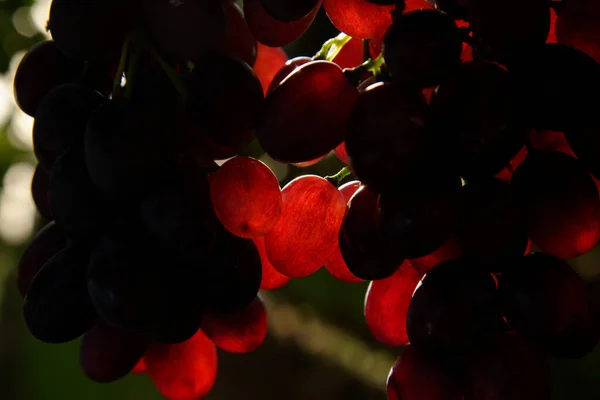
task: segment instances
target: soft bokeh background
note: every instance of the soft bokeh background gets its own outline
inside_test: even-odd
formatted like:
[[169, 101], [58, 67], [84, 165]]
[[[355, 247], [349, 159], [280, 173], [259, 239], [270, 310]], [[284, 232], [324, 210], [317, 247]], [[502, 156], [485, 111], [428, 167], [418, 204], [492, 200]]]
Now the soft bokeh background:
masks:
[[[32, 119], [15, 107], [12, 95], [12, 83], [15, 69], [27, 48], [47, 36], [44, 31], [50, 0], [0, 0], [0, 399], [5, 400], [157, 400], [162, 398], [145, 375], [132, 375], [117, 383], [106, 385], [95, 384], [85, 378], [78, 365], [78, 341], [63, 345], [47, 345], [33, 339], [26, 330], [22, 315], [22, 301], [16, 290], [14, 275], [17, 261], [23, 249], [42, 222], [36, 213], [29, 189], [35, 163], [31, 150]], [[257, 352], [247, 355], [218, 354], [220, 369], [215, 387], [206, 398], [210, 400], [265, 399], [337, 399], [350, 400], [385, 399], [385, 382], [389, 369], [400, 350], [387, 348], [373, 340], [367, 329], [362, 315], [363, 301], [367, 284], [350, 285], [336, 281], [323, 270], [308, 278], [294, 280], [286, 287], [263, 295], [269, 311], [269, 338]], [[600, 399], [600, 348], [594, 354], [575, 362], [553, 362], [556, 399]], [[314, 54], [325, 39], [335, 36], [336, 32], [322, 12], [312, 28], [302, 39], [285, 48], [289, 56]], [[342, 165], [332, 156], [317, 165], [303, 170], [276, 164], [260, 153], [257, 146], [250, 146], [247, 153], [259, 157], [273, 167], [283, 185], [299, 173], [332, 174]], [[594, 252], [572, 262], [579, 272], [592, 282], [597, 278], [600, 253]]]

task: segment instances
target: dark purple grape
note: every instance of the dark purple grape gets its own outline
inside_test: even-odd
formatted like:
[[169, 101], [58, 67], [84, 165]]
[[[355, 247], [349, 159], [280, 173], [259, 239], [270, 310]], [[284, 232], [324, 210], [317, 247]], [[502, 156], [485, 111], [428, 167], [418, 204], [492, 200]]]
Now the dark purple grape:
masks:
[[57, 158], [76, 144], [82, 142], [87, 122], [93, 111], [103, 102], [103, 96], [94, 90], [77, 84], [65, 84], [54, 89], [44, 98], [37, 110], [33, 128], [33, 141], [34, 151], [40, 165], [46, 172], [50, 172]]
[[117, 328], [141, 334], [156, 342], [177, 343], [190, 339], [199, 328], [203, 315], [206, 280], [204, 279], [206, 266], [199, 262], [195, 264], [183, 263], [175, 253], [166, 251], [153, 241], [145, 239], [139, 232], [123, 232], [102, 238], [92, 253], [87, 280], [87, 286], [93, 303], [98, 313], [106, 323]]
[[24, 298], [28, 291], [32, 281], [37, 273], [49, 259], [67, 246], [67, 239], [66, 235], [54, 222], [50, 222], [41, 229], [34, 237], [31, 242], [22, 254], [17, 267], [17, 285], [20, 293]]
[[68, 58], [62, 54], [53, 41], [45, 41], [34, 45], [22, 59], [15, 73], [14, 84], [14, 95], [17, 105], [27, 114], [33, 117], [44, 97], [53, 89], [63, 84], [74, 80], [80, 76], [82, 69], [82, 64]]
[[54, 218], [50, 209], [49, 186], [49, 174], [41, 168], [42, 167], [38, 164], [35, 169], [31, 184], [31, 189], [32, 197], [37, 209], [41, 216], [49, 220], [53, 220]]
[[600, 177], [600, 125], [596, 122], [592, 122], [584, 126], [573, 128], [565, 132], [566, 139], [573, 152], [586, 169], [598, 180]]
[[502, 170], [524, 145], [530, 129], [515, 104], [513, 88], [509, 73], [496, 64], [476, 61], [462, 64], [451, 76], [440, 85], [431, 98], [431, 105], [434, 118], [434, 129], [437, 143], [450, 163], [458, 168], [458, 172], [469, 181], [493, 176]]
[[83, 1], [65, 0], [53, 0], [51, 5], [48, 23], [48, 28], [58, 48], [66, 55], [74, 59], [82, 60], [117, 59], [120, 54], [120, 50], [127, 34], [132, 30], [135, 19], [133, 15], [133, 0], [87, 0]]
[[465, 394], [464, 400], [501, 400], [505, 399], [522, 400], [550, 400], [552, 391], [549, 366], [544, 354], [513, 333], [506, 333], [491, 336], [471, 353], [465, 362], [466, 375]]
[[[187, 101], [187, 117], [191, 119], [194, 126], [216, 143], [233, 149], [237, 151], [250, 142], [254, 136], [254, 131], [262, 121], [265, 103], [262, 87], [253, 70], [244, 62], [224, 53], [208, 53], [199, 58], [195, 68], [186, 78], [185, 82], [188, 96]], [[231, 113], [236, 113], [234, 118]]]
[[86, 167], [83, 152], [79, 149], [74, 149], [59, 157], [55, 164], [50, 177], [50, 191], [49, 195], [52, 213], [57, 223], [71, 238], [89, 238], [97, 235], [109, 216], [109, 206], [91, 180]]
[[287, 22], [298, 21], [310, 13], [319, 2], [319, 0], [259, 0], [267, 13], [276, 20], [283, 22]]
[[559, 44], [546, 44], [535, 51], [531, 51], [515, 62], [512, 71], [515, 77], [520, 101], [520, 106], [528, 115], [536, 129], [569, 132], [579, 130], [595, 124], [596, 120], [595, 115], [599, 105], [598, 98], [589, 95], [600, 90], [600, 65], [592, 58], [586, 54], [574, 48]]
[[378, 205], [379, 195], [367, 186], [363, 186], [350, 198], [349, 209], [342, 224], [339, 234], [339, 244], [342, 256], [347, 267], [353, 275], [366, 280], [377, 280], [386, 278], [392, 275], [403, 262], [403, 257], [396, 253], [380, 232], [380, 214]]
[[83, 247], [75, 246], [69, 246], [55, 255], [42, 267], [33, 280], [25, 298], [24, 309], [25, 320], [32, 335], [43, 342], [52, 343], [64, 343], [75, 339], [87, 331], [94, 323], [97, 317], [87, 292], [85, 279], [89, 257], [89, 250]]
[[224, 42], [227, 30], [227, 18], [223, 4], [219, 1], [191, 0], [181, 1], [155, 0], [145, 0], [140, 3], [140, 11], [144, 26], [146, 30], [160, 52], [177, 61], [183, 61], [190, 60], [195, 63], [206, 51], [218, 49]]
[[499, 314], [497, 307], [497, 293], [495, 279], [488, 273], [461, 260], [452, 260], [442, 262], [429, 271], [422, 281], [422, 285], [416, 290], [410, 305], [407, 318], [407, 331], [410, 342], [416, 349], [431, 354], [457, 354], [473, 345], [488, 333], [493, 331], [498, 327]]
[[515, 268], [506, 272], [500, 277], [498, 286], [503, 308], [509, 325], [522, 337], [545, 352], [559, 358], [573, 359], [582, 357], [592, 351], [600, 339], [599, 309], [597, 301], [588, 290], [584, 282], [566, 262], [558, 258], [542, 253], [534, 253], [521, 258]]
[[143, 356], [148, 344], [146, 339], [137, 334], [117, 329], [99, 320], [88, 332], [83, 335], [80, 346], [80, 364], [87, 377], [96, 382], [105, 383], [116, 381], [126, 376], [135, 366]]
[[462, 48], [462, 41], [460, 32], [454, 21], [444, 13], [434, 10], [417, 10], [397, 17], [387, 31], [383, 40], [383, 55], [394, 80], [404, 84], [420, 88], [433, 86], [437, 85], [459, 65]]
[[595, 183], [582, 164], [572, 156], [561, 152], [550, 152], [534, 151], [528, 155], [527, 159], [518, 166], [512, 178], [511, 183], [525, 212], [528, 232], [529, 236], [534, 244], [543, 251], [552, 255], [563, 258], [571, 258], [587, 253], [597, 244], [600, 237], [600, 200]]
[[469, 183], [462, 188], [462, 210], [461, 217], [458, 227], [458, 238], [464, 255], [471, 257], [477, 260], [496, 264], [498, 260], [524, 255], [528, 244], [528, 232], [524, 213], [521, 209], [512, 187], [506, 182], [496, 179], [492, 179], [488, 181]]
[[429, 121], [428, 106], [422, 95], [394, 83], [374, 84], [361, 94], [353, 106], [346, 125], [346, 150], [354, 172], [363, 183], [380, 192], [397, 183], [414, 179], [424, 164], [435, 162], [435, 157], [430, 151], [432, 147], [432, 136], [428, 125]]

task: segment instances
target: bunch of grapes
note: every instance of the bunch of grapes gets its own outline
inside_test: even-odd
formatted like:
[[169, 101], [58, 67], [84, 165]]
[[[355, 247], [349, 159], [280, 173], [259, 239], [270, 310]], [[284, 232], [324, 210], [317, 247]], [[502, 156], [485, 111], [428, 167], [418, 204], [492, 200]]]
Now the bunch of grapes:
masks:
[[[376, 339], [389, 346], [405, 346], [388, 379], [388, 399], [550, 399], [550, 379], [545, 354], [561, 358], [579, 358], [590, 352], [600, 339], [599, 305], [582, 280], [563, 259], [588, 253], [600, 240], [600, 126], [594, 116], [600, 84], [600, 33], [593, 21], [600, 8], [592, 1], [571, 0], [564, 6], [544, 0], [418, 0], [245, 0], [241, 9], [230, 0], [53, 0], [47, 25], [53, 39], [29, 50], [15, 76], [15, 98], [23, 111], [34, 117], [34, 150], [39, 162], [31, 188], [39, 212], [50, 221], [36, 236], [19, 263], [19, 289], [25, 297], [25, 319], [34, 337], [53, 344], [81, 338], [81, 364], [89, 378], [108, 383], [135, 371], [147, 371], [158, 389], [170, 400], [201, 399], [213, 386], [217, 369], [216, 347], [235, 353], [255, 350], [266, 336], [266, 313], [257, 291], [281, 288], [291, 279], [305, 277], [323, 267], [345, 283], [372, 281], [365, 297], [365, 321]], [[281, 188], [273, 172], [259, 160], [236, 155], [255, 138], [270, 158], [298, 166], [314, 165], [333, 151], [347, 166], [334, 176], [302, 175]], [[288, 59], [279, 48], [297, 39], [309, 28], [321, 6], [342, 34], [326, 42], [316, 56]], [[352, 172], [357, 179], [340, 185]]]

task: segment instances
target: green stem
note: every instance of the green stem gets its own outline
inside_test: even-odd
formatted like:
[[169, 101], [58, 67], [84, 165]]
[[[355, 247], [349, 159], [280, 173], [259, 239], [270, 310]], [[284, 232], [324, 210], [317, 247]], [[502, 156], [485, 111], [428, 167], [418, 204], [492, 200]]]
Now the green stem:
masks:
[[186, 98], [187, 96], [185, 88], [179, 76], [158, 53], [150, 44], [144, 42], [144, 46], [146, 50], [155, 60], [161, 67], [170, 80], [181, 97], [184, 103], [186, 102]]
[[121, 87], [121, 82], [126, 66], [128, 55], [129, 46], [135, 35], [135, 32], [128, 35], [123, 44], [121, 52], [121, 55], [117, 70], [113, 83], [113, 87], [112, 94], [113, 98], [118, 97]]
[[342, 49], [345, 44], [349, 42], [353, 38], [343, 33], [341, 33], [334, 38], [327, 40], [323, 45], [319, 51], [313, 58], [313, 60], [323, 60], [332, 61], [339, 53]]
[[344, 73], [349, 80], [356, 86], [360, 81], [361, 77], [367, 72], [372, 72], [377, 79], [381, 73], [381, 68], [384, 63], [383, 55], [379, 53], [379, 56], [374, 59], [370, 59], [357, 67], [344, 70]]
[[353, 172], [350, 166], [346, 166], [339, 171], [339, 172], [334, 175], [325, 177], [328, 181], [337, 186], [339, 186], [343, 179], [344, 179]]

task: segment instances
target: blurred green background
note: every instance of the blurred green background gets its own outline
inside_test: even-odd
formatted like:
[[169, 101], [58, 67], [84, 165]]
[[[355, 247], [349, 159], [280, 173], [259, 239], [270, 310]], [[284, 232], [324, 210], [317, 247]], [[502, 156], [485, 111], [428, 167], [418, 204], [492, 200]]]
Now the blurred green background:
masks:
[[[0, 0], [0, 300], [0, 400], [150, 400], [162, 398], [145, 375], [132, 375], [115, 384], [101, 385], [87, 380], [79, 368], [78, 341], [63, 345], [47, 345], [33, 339], [26, 330], [22, 315], [22, 301], [16, 290], [15, 269], [20, 254], [42, 222], [36, 213], [29, 189], [35, 163], [31, 150], [31, 134], [32, 120], [15, 106], [12, 95], [12, 82], [15, 69], [26, 50], [35, 43], [47, 37], [44, 28], [50, 0]], [[385, 399], [385, 381], [399, 349], [387, 348], [377, 343], [367, 330], [362, 314], [364, 295], [368, 284], [349, 285], [336, 281], [323, 270], [308, 278], [294, 280], [286, 287], [263, 295], [269, 311], [269, 337], [263, 346], [253, 354], [235, 355], [220, 352], [217, 383], [207, 399], [217, 400], [222, 399], [342, 399], [346, 400]], [[553, 362], [556, 399], [600, 399], [600, 348], [583, 360], [571, 362]], [[338, 34], [322, 12], [313, 26], [302, 39], [285, 48], [289, 56], [313, 55], [324, 40]], [[283, 184], [302, 172], [326, 175], [336, 173], [342, 165], [332, 156], [316, 165], [302, 170], [274, 163], [259, 152], [258, 146], [249, 146], [248, 152], [271, 165]], [[592, 283], [597, 277], [600, 254], [596, 251], [571, 262]]]

